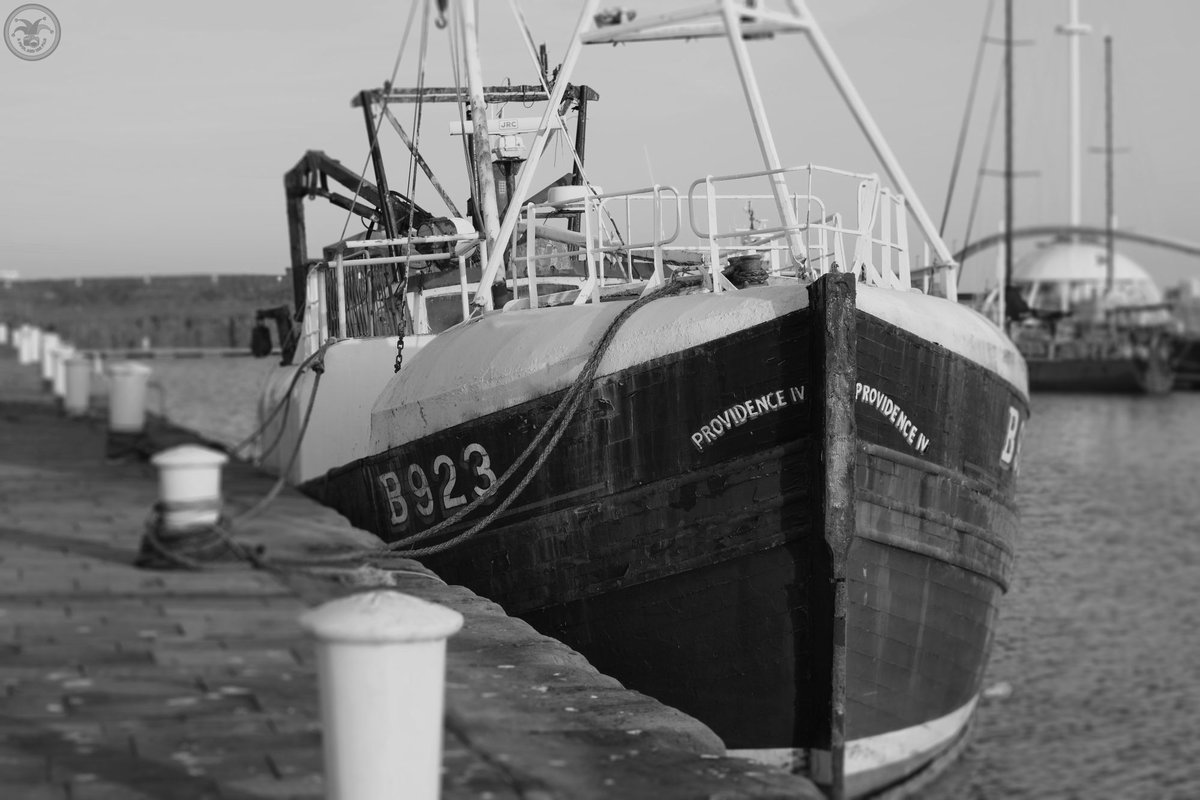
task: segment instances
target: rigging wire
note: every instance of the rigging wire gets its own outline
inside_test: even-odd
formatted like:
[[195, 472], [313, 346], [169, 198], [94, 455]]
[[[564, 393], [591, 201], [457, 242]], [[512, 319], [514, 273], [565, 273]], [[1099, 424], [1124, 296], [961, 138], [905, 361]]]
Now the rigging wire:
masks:
[[[1002, 71], [998, 77], [988, 122], [986, 135], [981, 156], [979, 171], [975, 185], [964, 237], [963, 251], [970, 245], [972, 229], [975, 221], [983, 183], [982, 179], [990, 153], [998, 115], [1004, 82], [1004, 76]], [[960, 274], [963, 265], [960, 263]]]
[[[411, 258], [413, 251], [414, 224], [416, 204], [417, 156], [419, 150], [421, 127], [423, 116], [423, 90], [425, 86], [425, 67], [428, 50], [428, 39], [430, 15], [430, 3], [426, 1], [420, 41], [418, 61], [417, 94], [413, 110], [412, 134], [406, 195], [408, 199], [408, 217], [405, 229], [405, 258]], [[410, 274], [409, 261], [401, 265], [393, 265], [393, 269], [398, 269], [402, 273], [398, 299], [394, 293], [392, 302], [400, 307], [397, 323], [397, 342], [394, 372], [399, 373], [403, 364], [404, 340], [408, 310], [407, 303], [407, 288]], [[380, 114], [380, 125], [385, 114], [386, 99]]]
[[[394, 64], [390, 79], [387, 83], [389, 87], [395, 82], [412, 27], [418, 3], [414, 3], [411, 7]], [[360, 171], [360, 178], [353, 197], [352, 205], [358, 200], [365, 180], [366, 171], [370, 161], [370, 151], [367, 156]], [[349, 210], [339, 239], [344, 241], [353, 212]], [[377, 138], [385, 116], [381, 111], [376, 126], [375, 134]], [[384, 109], [387, 105], [386, 92], [381, 99]], [[387, 198], [381, 198], [381, 202], [386, 202]]]
[[[540, 84], [549, 97], [552, 93], [546, 77], [541, 67], [541, 60], [524, 14], [518, 0], [509, 0], [509, 4], [518, 23], [526, 49], [535, 64]], [[584, 167], [582, 160], [573, 144], [569, 146], [574, 164], [578, 170], [585, 186], [591, 187], [592, 183]], [[609, 225], [610, 232], [618, 241], [623, 243], [623, 238], [611, 214], [601, 204], [600, 209]], [[555, 109], [554, 119], [565, 140], [569, 143], [570, 139], [560, 113]], [[548, 139], [544, 146], [550, 145]]]
[[[467, 128], [465, 108], [465, 101], [462, 89], [461, 61], [459, 48], [461, 33], [461, 20], [458, 14], [452, 13], [450, 19], [450, 46], [449, 51], [456, 98], [456, 104], [462, 133], [460, 137], [464, 160], [467, 169], [469, 184], [472, 189], [472, 197], [478, 197], [479, 179], [475, 165], [470, 153], [470, 147], [466, 133]], [[477, 216], [479, 211], [476, 207], [472, 216]], [[480, 227], [474, 218], [472, 224]]]
[[965, 110], [958, 138], [941, 221], [939, 228], [939, 236], [944, 236], [959, 171], [964, 152], [966, 140], [980, 78], [983, 58], [988, 42], [988, 34], [994, 7], [994, 0], [989, 0], [985, 13], [983, 29], [977, 51]]
[[[415, 205], [417, 153], [419, 149], [421, 124], [423, 117], [423, 90], [425, 86], [425, 67], [428, 50], [429, 17], [430, 3], [426, 2], [419, 47], [416, 98], [413, 105], [412, 138], [412, 145], [409, 149], [409, 159], [408, 178], [406, 186], [406, 195], [410, 201], [406, 235], [411, 232], [415, 215]], [[411, 241], [406, 249], [406, 254], [411, 254]]]
[[[539, 83], [548, 96], [552, 95], [551, 90], [541, 66], [541, 61], [538, 55], [536, 46], [526, 19], [517, 0], [509, 0], [509, 4], [517, 21], [522, 36], [522, 40], [526, 47], [527, 51], [535, 65]], [[585, 183], [590, 185], [590, 181], [587, 177], [580, 159], [573, 146], [571, 150], [574, 162], [584, 179]], [[561, 114], [555, 113], [554, 120], [559, 131], [566, 137], [567, 133]]]

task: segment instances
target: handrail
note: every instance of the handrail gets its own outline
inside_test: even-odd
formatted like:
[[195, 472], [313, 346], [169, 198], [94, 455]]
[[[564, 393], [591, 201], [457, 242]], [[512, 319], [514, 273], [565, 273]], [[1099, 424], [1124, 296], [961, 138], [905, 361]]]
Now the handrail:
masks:
[[395, 238], [391, 239], [355, 239], [342, 241], [332, 247], [340, 249], [356, 249], [372, 247], [395, 246], [405, 246], [409, 244], [439, 244], [464, 241], [480, 241], [480, 235], [473, 231], [469, 233]]
[[[735, 181], [795, 172], [806, 172], [810, 176], [808, 197], [813, 197], [811, 190], [811, 178], [813, 173], [819, 172], [844, 177], [879, 181], [876, 175], [865, 173], [857, 173], [809, 163], [804, 165], [718, 176], [707, 176], [693, 182], [688, 190], [689, 220], [693, 232], [702, 238], [708, 238], [697, 228], [693, 210], [695, 189], [699, 185], [710, 181], [714, 183]], [[777, 230], [791, 230], [785, 226]], [[805, 195], [792, 195], [796, 197]]]
[[[538, 301], [534, 279], [534, 266], [538, 261], [583, 255], [587, 260], [588, 276], [576, 299], [576, 303], [599, 302], [599, 289], [605, 283], [604, 256], [616, 253], [625, 253], [625, 278], [633, 277], [632, 254], [634, 250], [653, 250], [655, 270], [651, 285], [664, 282], [662, 248], [676, 241], [681, 229], [680, 198], [675, 187], [656, 185], [618, 192], [597, 193], [589, 186], [584, 196], [554, 203], [527, 203], [525, 209], [526, 252], [524, 258], [527, 278], [530, 282], [529, 301], [531, 307], [537, 307]], [[581, 211], [583, 232], [577, 235], [580, 240], [577, 247], [570, 247], [558, 252], [542, 254], [535, 252], [538, 233], [537, 217], [540, 213], [571, 211]], [[630, 213], [630, 201], [641, 198], [653, 203], [652, 237], [645, 240], [607, 244], [609, 230], [606, 221], [614, 218], [607, 208], [609, 202], [625, 200], [626, 208], [626, 234], [632, 235], [633, 219]], [[663, 196], [673, 198], [674, 221], [669, 235], [664, 231]], [[573, 244], [558, 237], [559, 242], [568, 245]], [[565, 236], [560, 231], [556, 236]]]
[[[906, 202], [903, 196], [881, 186], [876, 175], [811, 164], [717, 176], [708, 175], [691, 183], [687, 195], [689, 224], [693, 233], [707, 245], [710, 278], [714, 286], [720, 286], [718, 266], [723, 249], [778, 251], [785, 248], [797, 266], [797, 275], [813, 276], [828, 271], [832, 263], [863, 277], [868, 283], [895, 289], [910, 289], [913, 274], [908, 246]], [[777, 180], [784, 174], [804, 173], [807, 177], [807, 193], [788, 195], [796, 222], [748, 229], [722, 230], [718, 222], [718, 204], [732, 199], [755, 198], [760, 195], [717, 195], [718, 184], [761, 178]], [[843, 214], [830, 214], [825, 202], [812, 192], [814, 177], [818, 174], [857, 181], [857, 216], [854, 225], [842, 224]], [[696, 207], [701, 200], [707, 205], [707, 225], [697, 220]], [[847, 249], [842, 237], [853, 237], [853, 247]], [[777, 273], [781, 270], [773, 256], [772, 271]], [[731, 240], [738, 242], [734, 247], [721, 244]], [[949, 280], [946, 285], [948, 293], [954, 290]], [[782, 249], [778, 241], [785, 238], [787, 243]], [[703, 184], [704, 195], [698, 191]], [[828, 238], [833, 237], [832, 248]]]
[[[674, 197], [675, 220], [674, 231], [668, 238], [661, 233], [661, 218], [657, 227], [661, 235], [649, 241], [610, 246], [604, 249], [612, 251], [629, 248], [643, 249], [658, 244], [669, 244], [675, 241], [680, 232], [679, 193], [674, 187], [657, 184], [626, 191], [602, 193], [589, 193], [580, 198], [576, 198], [555, 203], [526, 204], [526, 208], [536, 205], [539, 213], [544, 210], [559, 212], [569, 210], [581, 203], [592, 203], [601, 207], [607, 205], [606, 201], [624, 199], [628, 201], [648, 194], [661, 207], [663, 194], [668, 194]], [[630, 218], [627, 211], [626, 220], [628, 224]]]
[[[685, 198], [675, 187], [657, 184], [624, 191], [598, 192], [588, 185], [583, 196], [555, 202], [527, 203], [524, 208], [525, 254], [514, 259], [525, 263], [526, 298], [518, 306], [539, 307], [539, 264], [553, 259], [586, 258], [588, 271], [579, 290], [568, 292], [575, 303], [599, 302], [602, 288], [614, 279], [628, 281], [634, 277], [634, 256], [639, 252], [652, 254], [655, 272], [646, 285], [650, 288], [665, 282], [664, 247], [675, 244], [681, 235], [685, 201], [689, 226], [701, 244], [683, 249], [707, 254], [703, 281], [713, 292], [733, 288], [722, 272], [723, 252], [761, 253], [770, 257], [770, 272], [780, 277], [794, 274], [779, 260], [799, 245], [801, 257], [792, 260], [796, 276], [806, 278], [829, 271], [835, 264], [860, 276], [870, 284], [902, 289], [910, 287], [914, 276], [924, 276], [926, 290], [938, 265], [910, 266], [904, 197], [879, 185], [877, 176], [811, 164], [704, 178], [693, 181]], [[480, 285], [465, 283], [465, 243], [483, 243], [476, 231], [462, 233], [342, 241], [332, 248], [333, 257], [311, 271], [313, 316], [321, 321], [307, 332], [316, 345], [330, 336], [399, 335], [394, 306], [400, 286], [386, 265], [457, 260], [464, 297]], [[716, 194], [717, 184], [796, 173], [806, 175], [807, 191], [786, 196], [796, 224], [721, 230], [718, 217], [728, 214], [730, 201], [772, 199], [771, 195], [752, 193]], [[853, 224], [812, 191], [817, 174], [857, 182], [857, 216]], [[539, 215], [578, 210], [583, 231], [573, 232], [540, 224]], [[404, 247], [408, 255], [370, 257], [371, 247]], [[425, 319], [413, 298], [405, 298], [415, 328], [423, 327]], [[564, 247], [539, 254], [537, 240], [547, 234]], [[696, 205], [702, 200], [708, 205], [708, 227], [698, 222]], [[623, 275], [604, 275], [618, 253]], [[412, 245], [434, 245], [445, 252], [417, 253]], [[855, 206], [852, 183], [843, 192], [848, 206]], [[635, 203], [651, 203], [649, 213], [634, 213]]]

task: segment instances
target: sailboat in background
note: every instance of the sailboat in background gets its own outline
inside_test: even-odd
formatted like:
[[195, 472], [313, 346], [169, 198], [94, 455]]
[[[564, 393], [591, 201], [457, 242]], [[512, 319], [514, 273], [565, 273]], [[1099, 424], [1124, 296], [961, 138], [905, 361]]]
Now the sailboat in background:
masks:
[[[526, 36], [544, 107], [530, 146], [497, 182], [496, 156], [516, 149], [491, 111], [478, 57], [474, 3], [451, 3], [447, 28], [466, 86], [384, 90], [360, 96], [379, 124], [391, 99], [455, 98], [455, 110], [471, 109], [472, 216], [396, 226], [388, 215], [420, 216], [412, 197], [391, 198], [376, 148], [375, 212], [386, 236], [333, 243], [319, 262], [298, 259], [297, 300], [304, 326], [293, 366], [281, 368], [266, 403], [307, 409], [275, 423], [283, 447], [270, 463], [363, 528], [583, 653], [598, 669], [709, 724], [733, 753], [805, 771], [833, 797], [862, 796], [915, 776], [961, 739], [978, 700], [1000, 602], [1012, 572], [1017, 526], [1015, 480], [1028, 403], [1024, 362], [1011, 342], [987, 319], [955, 301], [955, 265], [819, 26], [800, 0], [780, 10], [729, 0], [647, 17], [605, 12], [587, 0], [562, 65], [551, 80]], [[582, 45], [683, 39], [726, 43], [757, 135], [744, 172], [716, 177], [700, 163], [686, 191], [660, 185], [604, 193], [581, 168], [576, 181], [532, 193], [535, 169], [551, 137], [573, 148], [561, 116]], [[845, 98], [897, 189], [870, 173], [781, 163], [749, 54], [752, 44], [789, 33], [805, 35]], [[457, 289], [463, 319], [408, 351], [404, 313], [412, 314], [417, 336], [428, 299], [412, 296], [435, 285]], [[750, 197], [773, 202], [779, 224], [746, 229], [738, 222]], [[910, 214], [935, 256], [915, 264], [909, 241]], [[353, 320], [400, 318], [380, 337]], [[549, 291], [542, 284], [573, 269], [575, 283]], [[709, 135], [677, 118], [672, 125], [680, 137]], [[397, 374], [387, 372], [397, 345], [405, 349]]]
[[1172, 313], [1181, 329], [1173, 342], [1172, 363], [1174, 369], [1176, 389], [1200, 389], [1200, 279], [1184, 280], [1164, 293], [1172, 308]]
[[[1106, 37], [1106, 172], [1107, 224], [1103, 244], [1081, 234], [1079, 38], [1091, 30], [1079, 21], [1077, 0], [1068, 0], [1069, 21], [1058, 29], [1069, 41], [1069, 150], [1070, 226], [1060, 235], [1013, 265], [1012, 236], [1006, 237], [1004, 291], [996, 290], [985, 305], [985, 312], [1007, 320], [1008, 330], [1028, 363], [1030, 388], [1034, 391], [1140, 392], [1155, 394], [1168, 392], [1173, 386], [1173, 346], [1176, 324], [1154, 281], [1139, 265], [1114, 250], [1111, 37]], [[1008, 212], [1005, 231], [1012, 231], [1011, 197], [1012, 163], [1006, 169]], [[1009, 60], [1011, 65], [1011, 0], [1006, 0]], [[1006, 137], [1011, 141], [1011, 110]], [[1011, 68], [1007, 78], [1011, 93]]]

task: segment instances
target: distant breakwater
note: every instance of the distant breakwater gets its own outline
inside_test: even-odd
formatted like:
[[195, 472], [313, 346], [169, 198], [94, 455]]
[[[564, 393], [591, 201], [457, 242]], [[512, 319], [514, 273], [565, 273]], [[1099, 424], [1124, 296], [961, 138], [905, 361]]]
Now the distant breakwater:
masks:
[[0, 321], [13, 325], [28, 323], [57, 332], [78, 347], [89, 349], [123, 349], [153, 347], [201, 347], [248, 348], [256, 309], [292, 304], [291, 285], [282, 272], [278, 275], [200, 275], [22, 280], [0, 282]]

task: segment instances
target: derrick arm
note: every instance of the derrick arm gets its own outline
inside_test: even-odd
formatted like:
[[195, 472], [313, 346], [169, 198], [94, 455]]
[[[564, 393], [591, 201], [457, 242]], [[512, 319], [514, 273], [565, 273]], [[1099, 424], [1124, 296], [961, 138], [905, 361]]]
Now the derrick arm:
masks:
[[[316, 261], [309, 258], [304, 210], [304, 200], [321, 196], [335, 205], [376, 224], [382, 221], [380, 194], [376, 186], [322, 151], [310, 150], [284, 175], [290, 261], [294, 303], [294, 318], [299, 321], [306, 304], [307, 271]], [[415, 225], [419, 227], [433, 219], [432, 215], [399, 193], [389, 192], [388, 200], [395, 219], [407, 219], [411, 209]], [[349, 196], [330, 189], [330, 179], [345, 189]], [[294, 352], [294, 343], [292, 349], [284, 351], [284, 363], [290, 363]]]

